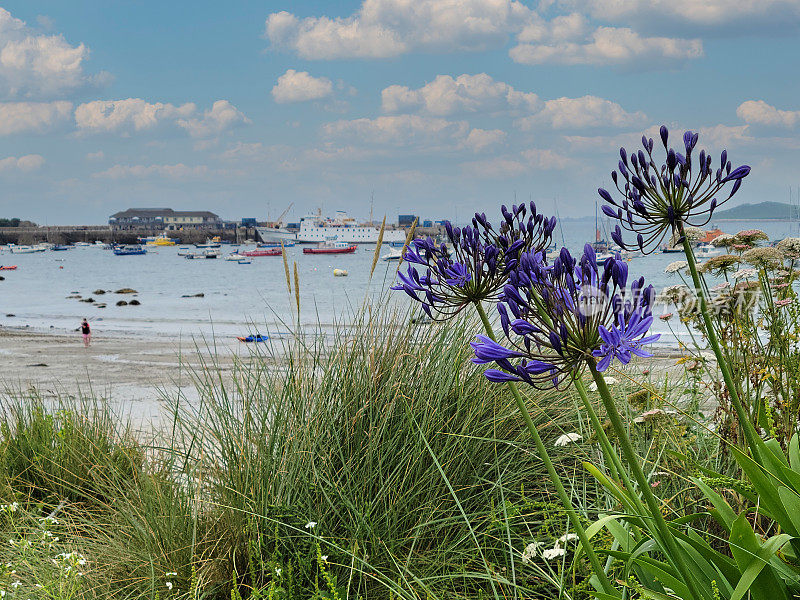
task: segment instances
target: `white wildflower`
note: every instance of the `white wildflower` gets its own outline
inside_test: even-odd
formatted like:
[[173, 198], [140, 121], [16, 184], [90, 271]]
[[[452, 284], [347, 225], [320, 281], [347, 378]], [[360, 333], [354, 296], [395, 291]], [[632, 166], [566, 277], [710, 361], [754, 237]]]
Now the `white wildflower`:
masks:
[[578, 535], [574, 533], [567, 533], [559, 538], [558, 541], [560, 543], [567, 543], [571, 541], [575, 541], [578, 540]]
[[539, 555], [539, 550], [544, 544], [538, 541], [534, 541], [526, 546], [523, 552], [522, 557], [522, 562], [525, 564], [532, 564], [534, 559]]
[[738, 280], [739, 279], [753, 277], [757, 275], [757, 270], [752, 268], [745, 268], [741, 269], [733, 274], [733, 278]]
[[275, 572], [276, 576], [280, 576], [282, 572], [282, 569], [279, 567], [275, 569]]
[[316, 527], [317, 523], [318, 522], [310, 521], [303, 527], [310, 530]]
[[554, 548], [545, 550], [542, 554], [542, 558], [549, 561], [557, 558], [562, 557], [566, 554], [566, 550], [556, 545]]
[[664, 270], [665, 273], [674, 273], [682, 270], [688, 267], [688, 262], [681, 260], [675, 261], [669, 264]]
[[[607, 385], [613, 385], [617, 383], [617, 379], [613, 377], [609, 376], [604, 378]], [[597, 391], [598, 387], [596, 382], [592, 382], [589, 387], [590, 391]]]
[[582, 439], [582, 435], [576, 432], [560, 435], [555, 442], [554, 447], [560, 447], [567, 446], [568, 444], [580, 441]]
[[730, 287], [730, 283], [726, 281], [718, 284], [712, 287], [711, 291], [717, 292], [721, 291]]
[[172, 590], [173, 588], [173, 583], [170, 581], [166, 581], [165, 584], [168, 590]]

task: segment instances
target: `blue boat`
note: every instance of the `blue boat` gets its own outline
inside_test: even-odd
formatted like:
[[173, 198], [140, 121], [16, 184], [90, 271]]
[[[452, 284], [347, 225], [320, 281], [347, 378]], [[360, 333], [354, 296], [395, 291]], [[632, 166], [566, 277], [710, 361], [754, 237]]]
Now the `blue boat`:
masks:
[[115, 247], [112, 252], [116, 255], [139, 255], [146, 254], [147, 250], [140, 245], [124, 245], [126, 246]]
[[55, 245], [50, 249], [53, 251], [64, 251], [72, 249], [72, 246], [66, 245]]

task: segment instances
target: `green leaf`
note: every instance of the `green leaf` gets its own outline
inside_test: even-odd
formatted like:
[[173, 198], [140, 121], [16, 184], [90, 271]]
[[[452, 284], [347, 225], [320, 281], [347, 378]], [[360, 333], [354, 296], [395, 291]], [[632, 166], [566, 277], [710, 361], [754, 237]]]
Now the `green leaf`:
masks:
[[788, 600], [785, 583], [777, 577], [772, 569], [768, 567], [770, 560], [780, 548], [784, 544], [789, 540], [789, 536], [785, 534], [771, 538], [767, 543], [762, 545], [743, 512], [735, 521], [732, 527], [729, 545], [732, 553], [742, 573], [741, 577], [730, 600], [741, 600], [748, 591], [753, 600]]
[[690, 478], [712, 504], [716, 510], [720, 524], [730, 533], [730, 529], [733, 523], [736, 518], [736, 514], [725, 499], [701, 480], [697, 478]]

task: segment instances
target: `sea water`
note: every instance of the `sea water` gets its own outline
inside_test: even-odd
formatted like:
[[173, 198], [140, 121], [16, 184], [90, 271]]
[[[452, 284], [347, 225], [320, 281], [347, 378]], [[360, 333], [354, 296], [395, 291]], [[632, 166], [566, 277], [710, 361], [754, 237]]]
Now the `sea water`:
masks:
[[[253, 257], [250, 265], [219, 259], [184, 259], [175, 247], [148, 248], [146, 256], [117, 256], [99, 247], [78, 247], [67, 251], [12, 255], [5, 248], [0, 256], [0, 265], [18, 265], [17, 271], [0, 271], [0, 325], [14, 327], [30, 327], [39, 330], [74, 331], [82, 318], [88, 318], [95, 331], [130, 335], [210, 338], [230, 338], [258, 332], [275, 336], [288, 335], [296, 320], [294, 291], [288, 292], [282, 257]], [[296, 263], [301, 306], [300, 322], [303, 327], [330, 329], [337, 321], [346, 323], [367, 297], [374, 300], [384, 296], [404, 307], [411, 301], [403, 293], [386, 293], [394, 281], [398, 263], [379, 260], [371, 279], [374, 245], [360, 245], [354, 254], [326, 255], [303, 255], [301, 245], [286, 249], [292, 282]], [[630, 277], [642, 276], [658, 290], [668, 285], [682, 283], [678, 276], [664, 274], [665, 266], [683, 255], [657, 253], [634, 258], [629, 264]], [[754, 228], [763, 230], [773, 239], [797, 234], [796, 224], [785, 222], [733, 222], [717, 224], [728, 233]], [[563, 243], [574, 253], [579, 253], [584, 242], [594, 240], [595, 222], [578, 220], [563, 223]], [[674, 345], [676, 340], [666, 324], [656, 319], [653, 330], [662, 334], [661, 344]], [[136, 296], [113, 293], [122, 287], [137, 290]], [[139, 306], [116, 306], [117, 301], [139, 300]], [[334, 277], [333, 269], [346, 269], [348, 277]], [[94, 304], [67, 297], [77, 295], [95, 300]], [[558, 227], [555, 236], [561, 246], [562, 234]], [[223, 254], [237, 250], [223, 245]], [[106, 308], [96, 308], [98, 303], [106, 303]], [[93, 294], [99, 288], [106, 294]], [[390, 250], [382, 247], [381, 256]], [[675, 329], [681, 337], [681, 325]]]

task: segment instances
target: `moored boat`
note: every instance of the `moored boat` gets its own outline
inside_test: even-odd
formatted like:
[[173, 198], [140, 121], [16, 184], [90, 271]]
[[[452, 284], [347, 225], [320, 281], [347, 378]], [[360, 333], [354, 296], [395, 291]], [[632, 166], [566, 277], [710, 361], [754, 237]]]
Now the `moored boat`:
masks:
[[356, 251], [358, 245], [345, 242], [324, 242], [313, 248], [303, 248], [303, 254], [337, 254], [352, 253]]
[[14, 265], [0, 265], [0, 270], [16, 270], [18, 266]]
[[274, 256], [278, 256], [282, 254], [281, 248], [259, 248], [261, 249], [250, 250], [240, 253], [245, 257], [255, 257]]
[[40, 252], [44, 252], [46, 249], [46, 247], [39, 245], [35, 246], [10, 244], [8, 246], [11, 253], [14, 254], [23, 254]]
[[221, 251], [214, 249], [205, 249], [199, 252], [191, 252], [184, 255], [186, 259], [216, 259], [221, 256]]
[[129, 255], [142, 255], [147, 253], [147, 250], [140, 245], [125, 245], [113, 248], [113, 253], [120, 256]]

